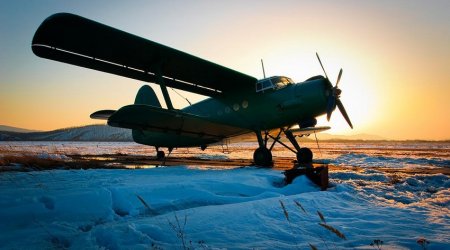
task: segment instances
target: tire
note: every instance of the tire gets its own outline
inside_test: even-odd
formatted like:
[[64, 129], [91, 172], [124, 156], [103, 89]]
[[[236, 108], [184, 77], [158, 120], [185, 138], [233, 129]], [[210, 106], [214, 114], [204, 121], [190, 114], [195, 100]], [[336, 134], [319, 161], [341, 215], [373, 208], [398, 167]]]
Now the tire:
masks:
[[271, 167], [273, 163], [272, 160], [272, 156], [271, 151], [264, 147], [259, 147], [261, 148], [256, 149], [253, 156], [254, 162], [255, 165], [265, 167]]
[[313, 154], [311, 150], [308, 148], [301, 148], [299, 152], [297, 154], [297, 159], [298, 163], [311, 163], [313, 158]]
[[165, 155], [165, 152], [163, 151], [157, 151], [157, 159], [160, 160], [164, 159]]

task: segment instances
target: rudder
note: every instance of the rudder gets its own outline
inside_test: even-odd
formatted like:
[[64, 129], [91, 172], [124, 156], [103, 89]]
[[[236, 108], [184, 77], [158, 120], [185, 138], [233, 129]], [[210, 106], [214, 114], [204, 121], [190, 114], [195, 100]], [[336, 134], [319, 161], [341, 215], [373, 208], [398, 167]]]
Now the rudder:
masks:
[[136, 96], [134, 104], [141, 104], [148, 105], [156, 107], [161, 107], [161, 105], [154, 91], [150, 86], [146, 85], [143, 85], [139, 90]]

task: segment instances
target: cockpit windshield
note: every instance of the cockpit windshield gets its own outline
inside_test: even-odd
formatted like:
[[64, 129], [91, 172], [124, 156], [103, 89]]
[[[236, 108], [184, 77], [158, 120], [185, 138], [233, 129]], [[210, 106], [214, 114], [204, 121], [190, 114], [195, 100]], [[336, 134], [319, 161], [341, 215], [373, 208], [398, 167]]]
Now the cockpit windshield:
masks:
[[276, 89], [282, 88], [288, 85], [293, 83], [293, 82], [290, 78], [286, 77], [272, 77], [271, 80]]
[[290, 78], [282, 76], [274, 76], [272, 77], [263, 79], [257, 82], [256, 87], [256, 92], [259, 92], [271, 89], [273, 90], [277, 90], [285, 87], [289, 85], [294, 83]]

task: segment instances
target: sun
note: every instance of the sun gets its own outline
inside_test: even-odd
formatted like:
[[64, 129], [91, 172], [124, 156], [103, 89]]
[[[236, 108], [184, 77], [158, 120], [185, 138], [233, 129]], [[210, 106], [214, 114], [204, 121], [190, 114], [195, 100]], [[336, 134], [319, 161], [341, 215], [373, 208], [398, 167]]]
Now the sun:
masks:
[[[375, 120], [379, 118], [379, 110], [378, 106], [379, 94], [377, 87], [375, 78], [369, 78], [358, 65], [349, 65], [347, 64], [338, 87], [342, 90], [342, 93], [340, 99], [344, 105], [346, 111], [353, 125], [354, 129], [351, 129], [338, 109], [337, 107], [333, 113], [329, 123], [324, 116], [319, 117], [318, 122], [319, 125], [325, 124], [331, 127], [330, 133], [337, 134], [353, 134], [364, 133]], [[333, 68], [332, 74], [328, 73], [332, 83], [335, 84], [335, 80], [333, 76], [338, 74], [333, 74], [339, 67], [332, 64], [329, 68]]]

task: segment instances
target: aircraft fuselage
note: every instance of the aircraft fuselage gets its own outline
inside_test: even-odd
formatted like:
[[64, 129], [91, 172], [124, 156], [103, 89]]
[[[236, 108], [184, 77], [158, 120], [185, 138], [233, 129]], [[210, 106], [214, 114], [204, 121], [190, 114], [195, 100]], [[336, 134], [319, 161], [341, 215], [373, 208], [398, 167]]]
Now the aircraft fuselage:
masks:
[[[223, 139], [230, 137], [255, 131], [262, 131], [275, 129], [303, 123], [312, 120], [316, 117], [326, 113], [327, 100], [326, 79], [321, 78], [293, 84], [280, 89], [270, 89], [258, 92], [254, 91], [242, 91], [236, 90], [234, 94], [221, 97], [209, 98], [182, 109], [182, 112], [198, 115], [206, 118], [210, 121], [241, 128], [243, 129], [237, 132], [235, 131], [223, 134]], [[161, 147], [183, 147], [202, 146], [221, 141], [219, 139], [203, 138], [200, 136], [194, 136], [180, 135], [176, 133], [166, 132], [142, 131], [133, 131], [133, 136], [136, 142], [143, 144]]]

